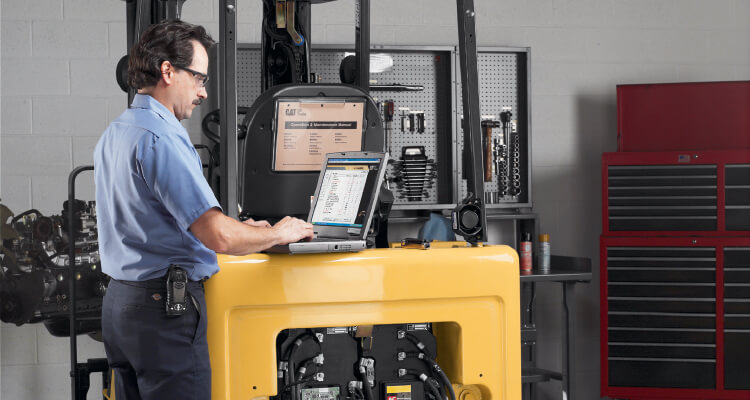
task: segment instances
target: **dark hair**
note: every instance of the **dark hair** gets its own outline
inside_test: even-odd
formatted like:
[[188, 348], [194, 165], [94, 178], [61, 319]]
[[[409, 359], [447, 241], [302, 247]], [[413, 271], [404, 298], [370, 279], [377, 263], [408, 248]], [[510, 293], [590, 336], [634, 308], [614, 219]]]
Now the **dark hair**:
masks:
[[207, 50], [215, 43], [204, 27], [177, 20], [159, 22], [149, 27], [145, 30], [140, 39], [131, 50], [128, 62], [128, 84], [135, 89], [139, 89], [156, 85], [161, 77], [161, 65], [165, 60], [178, 67], [187, 67], [191, 65], [193, 60], [193, 40], [197, 41]]

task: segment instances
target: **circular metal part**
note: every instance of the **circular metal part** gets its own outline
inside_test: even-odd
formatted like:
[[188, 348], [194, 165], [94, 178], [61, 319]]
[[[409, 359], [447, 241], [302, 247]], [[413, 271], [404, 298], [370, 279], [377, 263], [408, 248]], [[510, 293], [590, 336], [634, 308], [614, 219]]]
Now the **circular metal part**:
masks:
[[124, 55], [118, 62], [116, 67], [115, 74], [116, 81], [118, 85], [122, 91], [127, 92], [130, 88], [128, 81], [128, 55]]
[[50, 239], [54, 231], [54, 224], [51, 218], [47, 217], [41, 217], [35, 222], [33, 227], [34, 231], [35, 239], [38, 239], [40, 241], [45, 242]]
[[478, 213], [473, 210], [465, 210], [461, 215], [461, 224], [467, 231], [475, 228], [479, 221], [479, 217]]

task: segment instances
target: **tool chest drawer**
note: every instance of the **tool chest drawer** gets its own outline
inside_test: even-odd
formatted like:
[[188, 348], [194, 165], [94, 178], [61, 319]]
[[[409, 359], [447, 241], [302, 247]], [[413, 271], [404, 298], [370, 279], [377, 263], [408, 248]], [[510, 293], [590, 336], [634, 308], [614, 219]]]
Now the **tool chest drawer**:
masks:
[[727, 151], [681, 152], [634, 152], [604, 153], [602, 161], [603, 213], [603, 235], [634, 236], [671, 235], [732, 236], [750, 236], [750, 150], [732, 150]]
[[709, 398], [728, 399], [750, 398], [750, 380], [746, 379], [750, 366], [750, 237], [624, 237], [602, 236], [600, 267], [602, 396], [617, 398], [657, 399], [664, 398], [699, 399]]

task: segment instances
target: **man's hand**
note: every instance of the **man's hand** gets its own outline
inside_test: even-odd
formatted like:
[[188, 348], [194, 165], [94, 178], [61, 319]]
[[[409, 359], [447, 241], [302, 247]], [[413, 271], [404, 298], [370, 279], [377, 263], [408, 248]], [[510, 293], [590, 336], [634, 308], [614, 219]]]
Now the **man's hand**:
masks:
[[250, 226], [267, 228], [271, 228], [272, 226], [267, 220], [256, 221], [251, 218], [246, 219], [248, 220], [243, 221], [243, 223]]
[[297, 218], [286, 216], [272, 227], [277, 233], [279, 240], [279, 244], [286, 244], [296, 242], [304, 239], [309, 240], [314, 236], [312, 224], [306, 222]]

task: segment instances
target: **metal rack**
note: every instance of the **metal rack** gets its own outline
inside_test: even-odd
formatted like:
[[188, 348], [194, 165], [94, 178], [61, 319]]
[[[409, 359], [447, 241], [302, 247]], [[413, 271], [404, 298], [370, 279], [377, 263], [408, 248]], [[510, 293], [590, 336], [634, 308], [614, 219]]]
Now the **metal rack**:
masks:
[[[515, 125], [515, 129], [511, 128], [511, 137], [517, 135], [519, 150], [518, 160], [520, 192], [516, 195], [499, 195], [497, 201], [486, 201], [486, 208], [517, 208], [532, 207], [531, 186], [531, 106], [529, 92], [531, 86], [530, 69], [530, 60], [531, 54], [529, 48], [504, 47], [484, 47], [478, 49], [478, 69], [480, 77], [480, 107], [483, 120], [490, 119], [499, 122], [499, 114], [508, 107], [512, 113], [511, 125]], [[493, 179], [485, 184], [485, 192], [498, 192], [500, 184], [497, 173], [493, 173]], [[462, 144], [459, 140], [456, 154], [458, 158], [455, 181], [461, 182], [462, 166], [460, 159], [462, 152]], [[464, 198], [466, 191], [466, 185], [463, 181], [456, 198]], [[499, 139], [502, 135], [502, 127], [493, 129], [492, 138]], [[456, 72], [456, 92], [460, 94], [460, 74]], [[462, 106], [460, 96], [456, 96], [456, 109], [461, 110]], [[460, 133], [460, 114], [455, 129]]]

